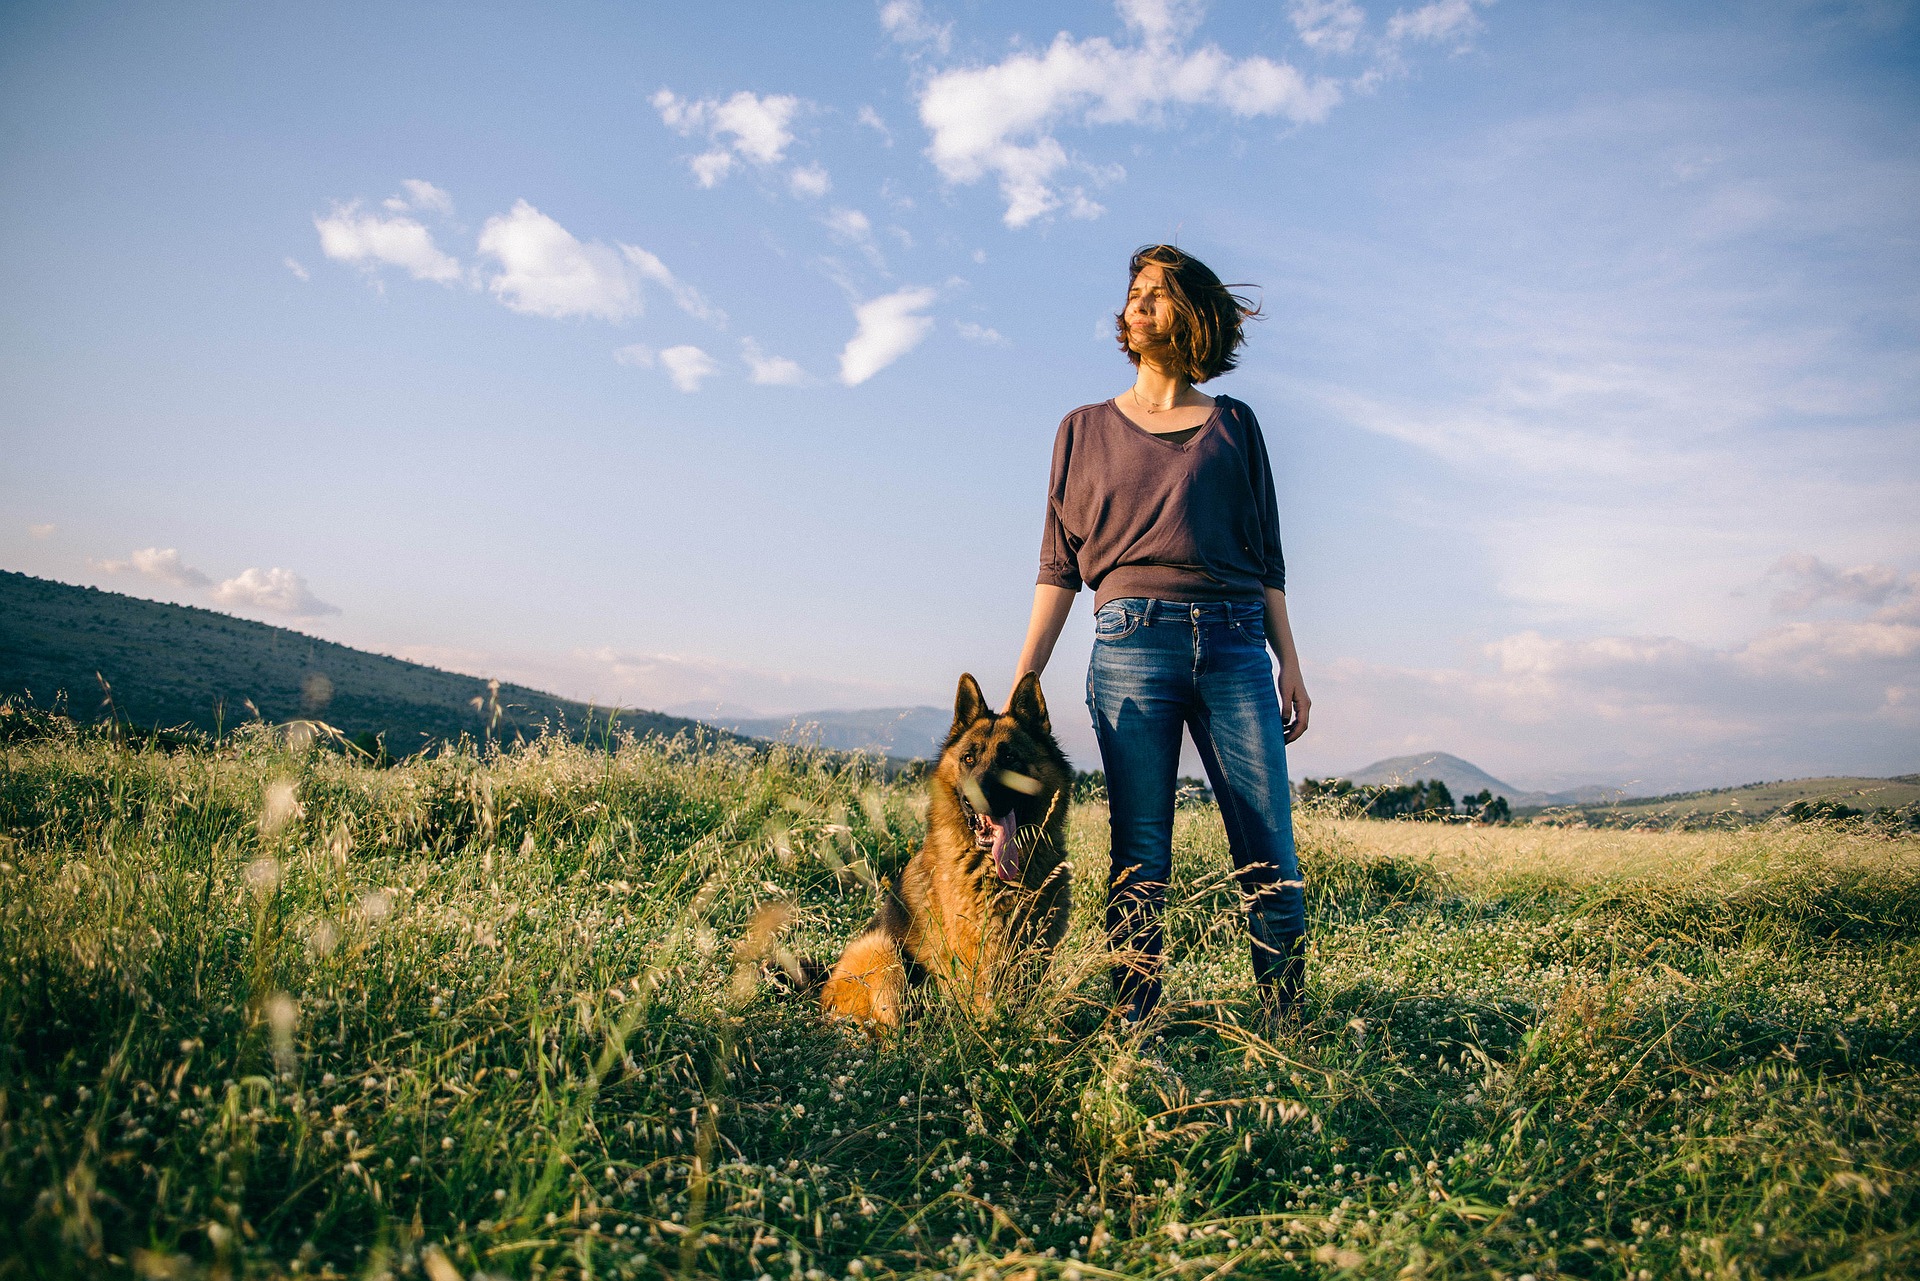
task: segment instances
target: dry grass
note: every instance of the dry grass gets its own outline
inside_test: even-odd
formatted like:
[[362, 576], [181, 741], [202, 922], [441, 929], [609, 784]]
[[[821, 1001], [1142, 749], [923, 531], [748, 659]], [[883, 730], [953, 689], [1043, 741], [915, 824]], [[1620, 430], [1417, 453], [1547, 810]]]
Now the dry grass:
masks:
[[1326, 838], [1375, 855], [1418, 863], [1467, 884], [1493, 883], [1507, 878], [1548, 877], [1581, 884], [1602, 881], [1669, 883], [1771, 874], [1794, 864], [1845, 865], [1872, 874], [1910, 874], [1920, 866], [1920, 835], [1889, 839], [1841, 825], [1787, 824], [1718, 831], [1663, 831], [1647, 829], [1588, 829], [1522, 825], [1502, 826], [1320, 819], [1331, 831]]
[[211, 752], [144, 753], [54, 730], [0, 747], [0, 1276], [415, 1277], [1046, 1278], [1284, 1276], [1903, 1276], [1920, 1266], [1920, 848], [1825, 826], [1670, 834], [1363, 823], [1306, 814], [1298, 827], [1314, 937], [1307, 1024], [1272, 1042], [1241, 1026], [1252, 986], [1217, 814], [1188, 809], [1178, 821], [1169, 996], [1201, 1021], [1130, 1037], [1108, 1022], [1098, 908], [1105, 838], [1097, 808], [1077, 812], [1070, 841], [1080, 883], [1074, 930], [1045, 981], [1022, 983], [986, 1024], [933, 999], [898, 1042], [876, 1047], [761, 986], [759, 961], [782, 947], [824, 957], [872, 910], [874, 878], [901, 864], [921, 833], [919, 796], [820, 757], [699, 754], [631, 742], [605, 753], [554, 742], [504, 755], [451, 754], [382, 771], [252, 734]]

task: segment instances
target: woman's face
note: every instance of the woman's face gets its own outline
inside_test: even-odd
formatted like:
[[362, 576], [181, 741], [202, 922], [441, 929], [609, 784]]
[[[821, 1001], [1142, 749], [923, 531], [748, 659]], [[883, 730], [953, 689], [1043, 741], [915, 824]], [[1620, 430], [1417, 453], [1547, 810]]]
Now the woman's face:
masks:
[[1165, 286], [1163, 267], [1155, 262], [1145, 265], [1131, 283], [1123, 315], [1128, 331], [1129, 346], [1138, 353], [1145, 346], [1165, 339], [1172, 327], [1174, 317], [1172, 303]]

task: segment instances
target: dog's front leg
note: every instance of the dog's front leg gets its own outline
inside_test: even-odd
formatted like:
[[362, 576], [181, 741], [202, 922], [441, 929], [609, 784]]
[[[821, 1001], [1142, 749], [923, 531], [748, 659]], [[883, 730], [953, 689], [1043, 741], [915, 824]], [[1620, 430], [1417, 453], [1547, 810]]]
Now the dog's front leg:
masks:
[[855, 939], [847, 948], [822, 991], [821, 1005], [826, 1014], [852, 1019], [874, 1030], [891, 1032], [900, 1028], [908, 979], [905, 960], [895, 940], [886, 933], [874, 931]]

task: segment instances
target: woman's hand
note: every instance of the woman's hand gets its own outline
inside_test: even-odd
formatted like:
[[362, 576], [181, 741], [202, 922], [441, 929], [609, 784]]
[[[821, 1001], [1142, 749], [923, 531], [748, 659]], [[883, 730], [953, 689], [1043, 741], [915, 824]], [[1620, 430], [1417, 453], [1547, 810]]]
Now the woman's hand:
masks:
[[1308, 728], [1311, 700], [1296, 669], [1290, 666], [1282, 669], [1278, 681], [1278, 694], [1285, 732], [1285, 742], [1291, 744], [1304, 734]]

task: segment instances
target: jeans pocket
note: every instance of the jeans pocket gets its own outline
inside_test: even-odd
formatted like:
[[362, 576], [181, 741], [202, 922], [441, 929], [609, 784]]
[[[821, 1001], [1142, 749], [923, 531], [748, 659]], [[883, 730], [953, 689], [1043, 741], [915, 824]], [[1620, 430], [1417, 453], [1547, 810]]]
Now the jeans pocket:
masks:
[[1097, 611], [1095, 618], [1095, 637], [1097, 641], [1116, 641], [1129, 635], [1139, 626], [1139, 616], [1123, 607], [1110, 604]]

